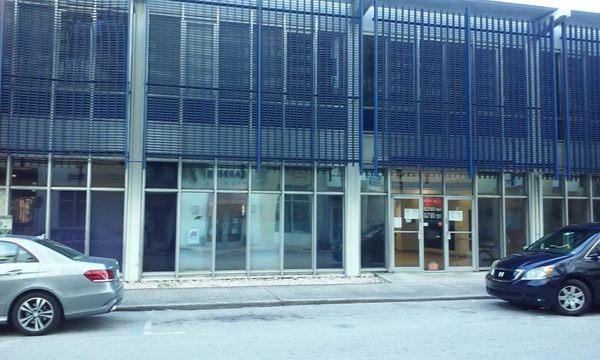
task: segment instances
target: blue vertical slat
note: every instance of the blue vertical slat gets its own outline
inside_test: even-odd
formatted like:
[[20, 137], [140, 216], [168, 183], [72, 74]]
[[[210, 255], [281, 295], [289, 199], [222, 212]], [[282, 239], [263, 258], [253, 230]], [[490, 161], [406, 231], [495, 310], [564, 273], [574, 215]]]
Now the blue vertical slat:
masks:
[[256, 43], [257, 51], [256, 72], [257, 72], [256, 88], [257, 104], [256, 147], [256, 165], [260, 169], [262, 149], [262, 130], [261, 126], [262, 122], [262, 9], [263, 5], [262, 0], [257, 0], [258, 4], [256, 25], [257, 31], [257, 39]]
[[559, 175], [558, 148], [558, 114], [557, 101], [558, 103], [557, 95], [556, 72], [555, 50], [554, 39], [554, 17], [550, 17], [549, 25], [550, 37], [550, 50], [552, 78], [552, 103], [554, 134], [554, 146], [553, 150], [554, 164], [554, 173], [555, 179], [558, 179]]
[[378, 95], [379, 91], [378, 76], [378, 4], [377, 0], [373, 0], [373, 5], [374, 13], [373, 17], [374, 31], [373, 43], [374, 51], [373, 59], [374, 65], [374, 76], [373, 82], [374, 92], [374, 105], [373, 116], [374, 122], [373, 129], [374, 143], [373, 148], [374, 154], [373, 158], [374, 168], [374, 175], [377, 176], [378, 172], [378, 163], [379, 159], [378, 154]]
[[[569, 100], [568, 78], [567, 71], [568, 71], [567, 64], [567, 54], [568, 50], [567, 45], [566, 27], [564, 22], [562, 22], [561, 27], [562, 33], [561, 37], [562, 51], [561, 50], [562, 58], [562, 72], [563, 94], [564, 127], [565, 135], [564, 148], [565, 146], [565, 167], [566, 175], [569, 180], [571, 179], [571, 171], [570, 146], [571, 140], [570, 131]], [[554, 56], [554, 51], [552, 53]]]
[[362, 17], [363, 11], [363, 0], [359, 0], [358, 19], [358, 30], [359, 42], [358, 49], [359, 55], [358, 68], [359, 86], [358, 90], [359, 112], [359, 132], [358, 147], [359, 171], [362, 176], [363, 170], [363, 131], [364, 127], [363, 100], [363, 53], [364, 43], [363, 34], [363, 21]]
[[466, 7], [464, 19], [465, 23], [465, 38], [466, 54], [467, 76], [467, 106], [466, 111], [468, 135], [467, 136], [467, 155], [468, 161], [467, 168], [469, 177], [473, 178], [474, 174], [473, 167], [473, 141], [472, 106], [472, 99], [471, 90], [472, 82], [471, 59], [471, 49], [470, 26], [470, 16], [468, 7]]

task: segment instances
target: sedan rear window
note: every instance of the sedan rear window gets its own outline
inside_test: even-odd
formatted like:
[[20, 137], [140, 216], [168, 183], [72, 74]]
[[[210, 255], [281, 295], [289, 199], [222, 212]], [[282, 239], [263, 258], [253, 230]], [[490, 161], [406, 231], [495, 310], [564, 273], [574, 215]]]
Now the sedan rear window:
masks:
[[566, 254], [576, 249], [586, 241], [591, 236], [597, 232], [596, 231], [588, 230], [560, 229], [560, 230], [545, 236], [531, 245], [526, 250], [531, 251], [552, 252], [550, 253]]
[[37, 240], [36, 243], [40, 244], [73, 260], [79, 260], [84, 259], [85, 255], [71, 248], [57, 242], [50, 240], [45, 239], [43, 240]]

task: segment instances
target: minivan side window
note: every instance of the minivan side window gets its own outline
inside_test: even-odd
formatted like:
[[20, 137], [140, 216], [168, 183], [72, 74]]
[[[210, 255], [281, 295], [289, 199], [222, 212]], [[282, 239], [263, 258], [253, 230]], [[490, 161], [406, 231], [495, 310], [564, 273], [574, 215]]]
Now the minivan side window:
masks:
[[16, 244], [5, 242], [0, 242], [0, 264], [10, 263], [14, 263], [17, 256], [18, 251], [18, 247]]

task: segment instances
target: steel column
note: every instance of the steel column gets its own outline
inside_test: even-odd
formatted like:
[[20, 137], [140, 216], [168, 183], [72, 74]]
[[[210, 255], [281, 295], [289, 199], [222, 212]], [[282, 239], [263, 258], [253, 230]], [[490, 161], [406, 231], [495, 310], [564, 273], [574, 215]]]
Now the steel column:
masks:
[[565, 135], [564, 143], [565, 163], [565, 171], [567, 179], [571, 180], [570, 148], [570, 124], [569, 101], [569, 89], [567, 69], [567, 50], [566, 27], [565, 22], [562, 22], [561, 27], [561, 40], [562, 48], [561, 50], [562, 64], [563, 102], [564, 114], [563, 118]]
[[556, 72], [556, 63], [554, 53], [555, 53], [554, 34], [554, 17], [550, 17], [550, 46], [551, 60], [552, 82], [553, 121], [554, 131], [554, 145], [553, 149], [554, 165], [554, 178], [559, 179], [558, 147], [558, 114], [557, 101], [558, 103], [557, 95]]
[[373, 78], [374, 98], [373, 103], [374, 107], [373, 114], [373, 122], [374, 120], [373, 131], [374, 135], [373, 140], [374, 153], [373, 157], [374, 169], [374, 175], [377, 176], [378, 174], [378, 90], [379, 92], [378, 83], [378, 0], [373, 0], [374, 13], [373, 17], [374, 31], [374, 35], [373, 39], [374, 43], [374, 53], [373, 57], [374, 61], [374, 73]]

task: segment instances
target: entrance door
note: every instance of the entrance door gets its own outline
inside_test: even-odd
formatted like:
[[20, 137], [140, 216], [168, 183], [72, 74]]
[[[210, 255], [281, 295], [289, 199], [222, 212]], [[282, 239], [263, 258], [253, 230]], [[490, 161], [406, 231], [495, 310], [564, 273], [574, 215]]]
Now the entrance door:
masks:
[[422, 236], [421, 228], [422, 214], [421, 200], [416, 197], [414, 198], [395, 198], [393, 202], [393, 216], [392, 220], [394, 235], [393, 233], [394, 243], [394, 261], [395, 267], [410, 268], [419, 268], [421, 263], [422, 253], [420, 244]]
[[473, 263], [472, 240], [472, 198], [446, 198], [446, 205], [447, 212], [446, 216], [447, 232], [446, 232], [448, 260], [447, 261], [450, 267], [472, 267]]
[[423, 268], [429, 271], [444, 270], [446, 262], [446, 248], [444, 238], [444, 199], [440, 196], [434, 197], [423, 197], [423, 241], [424, 257]]

